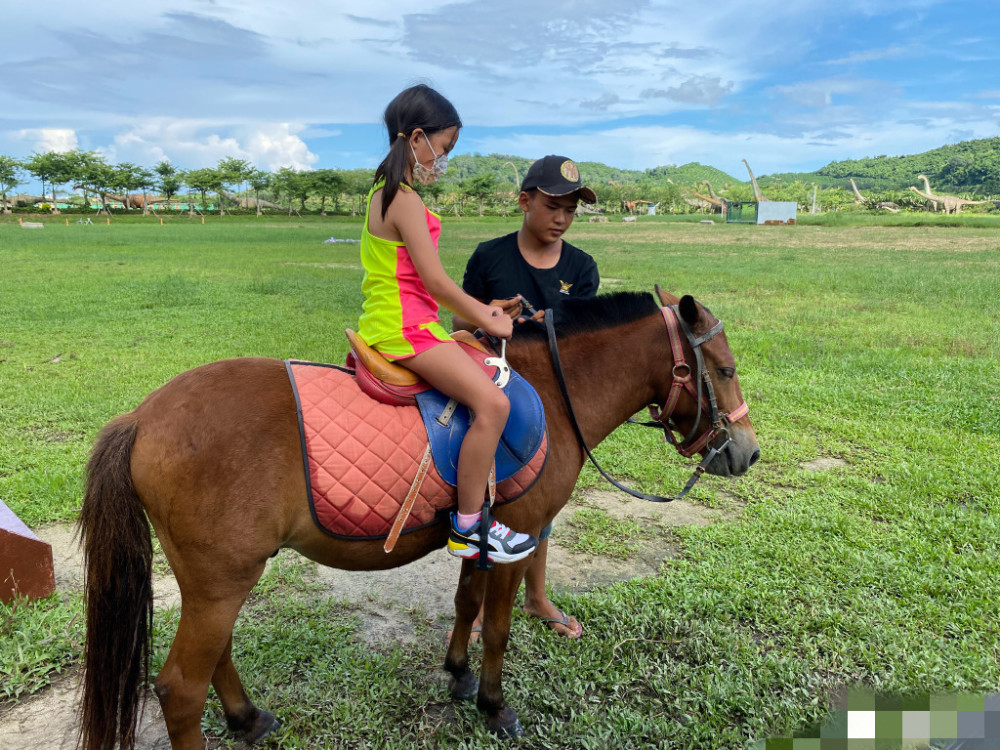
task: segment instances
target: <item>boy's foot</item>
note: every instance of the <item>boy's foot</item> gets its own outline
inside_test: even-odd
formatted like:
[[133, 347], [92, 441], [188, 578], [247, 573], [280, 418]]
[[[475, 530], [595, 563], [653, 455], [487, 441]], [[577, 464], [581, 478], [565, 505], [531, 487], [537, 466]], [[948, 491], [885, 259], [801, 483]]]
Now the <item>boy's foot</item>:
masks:
[[522, 607], [523, 611], [530, 616], [541, 621], [551, 630], [559, 635], [572, 640], [578, 639], [582, 636], [583, 628], [577, 619], [553, 607], [550, 607], [556, 612], [556, 616], [545, 616], [529, 612], [527, 608]]
[[[497, 563], [510, 563], [518, 561], [533, 553], [538, 544], [538, 539], [530, 535], [513, 531], [508, 527], [494, 520], [488, 534], [489, 559]], [[449, 553], [457, 557], [472, 559], [478, 559], [480, 551], [479, 545], [480, 541], [481, 520], [465, 531], [456, 527], [456, 516], [453, 512], [451, 516], [451, 529], [447, 545]]]

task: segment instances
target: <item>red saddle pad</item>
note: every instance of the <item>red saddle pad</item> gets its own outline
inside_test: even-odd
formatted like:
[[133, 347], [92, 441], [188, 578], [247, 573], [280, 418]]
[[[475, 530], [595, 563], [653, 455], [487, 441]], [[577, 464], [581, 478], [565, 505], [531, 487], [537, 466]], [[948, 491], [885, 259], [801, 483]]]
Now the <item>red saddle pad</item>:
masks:
[[[287, 360], [286, 367], [296, 399], [308, 495], [313, 518], [322, 530], [335, 537], [371, 540], [387, 538], [392, 524], [411, 485], [429, 440], [417, 407], [388, 405], [374, 400], [359, 389], [352, 370], [334, 365]], [[456, 491], [441, 478], [432, 462], [402, 533], [407, 533], [444, 520], [447, 512], [457, 505]], [[519, 473], [496, 485], [496, 503], [510, 502], [523, 494], [535, 482], [544, 467], [547, 450], [547, 435], [536, 455]]]

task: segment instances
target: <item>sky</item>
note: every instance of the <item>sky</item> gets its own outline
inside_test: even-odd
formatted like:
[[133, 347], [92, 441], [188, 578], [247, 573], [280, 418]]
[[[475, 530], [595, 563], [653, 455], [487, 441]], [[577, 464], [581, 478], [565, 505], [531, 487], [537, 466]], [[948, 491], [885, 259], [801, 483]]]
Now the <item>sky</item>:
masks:
[[262, 170], [375, 167], [384, 155], [389, 141], [381, 117], [387, 103], [409, 84], [428, 83], [453, 101], [465, 124], [454, 153], [497, 153], [536, 158], [551, 152], [631, 170], [698, 161], [746, 180], [745, 158], [757, 175], [814, 170], [834, 160], [917, 153], [950, 143], [1000, 135], [1000, 2], [996, 0], [838, 0], [718, 0], [711, 2], [652, 0], [374, 0], [350, 3], [327, 0], [175, 0], [159, 3], [0, 0], [0, 154], [17, 157], [76, 148], [100, 152], [110, 161], [152, 166], [164, 158], [181, 168], [213, 166], [224, 157], [244, 158]]

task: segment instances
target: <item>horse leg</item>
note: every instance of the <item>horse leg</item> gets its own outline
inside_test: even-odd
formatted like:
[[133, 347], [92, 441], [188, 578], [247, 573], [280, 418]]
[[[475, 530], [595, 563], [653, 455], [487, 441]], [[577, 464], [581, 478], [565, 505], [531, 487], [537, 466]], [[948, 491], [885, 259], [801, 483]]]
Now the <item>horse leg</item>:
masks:
[[232, 636], [230, 636], [210, 681], [222, 704], [229, 730], [241, 740], [249, 744], [258, 744], [268, 735], [282, 726], [280, 721], [270, 713], [256, 707], [247, 696], [231, 658]]
[[483, 599], [486, 582], [486, 575], [476, 571], [475, 561], [466, 559], [462, 563], [460, 577], [455, 596], [456, 618], [450, 643], [446, 655], [444, 667], [452, 676], [450, 690], [453, 698], [460, 700], [471, 700], [477, 695], [478, 681], [475, 674], [469, 669], [468, 645], [473, 621], [478, 613]]
[[[164, 667], [156, 679], [154, 690], [160, 702], [169, 736], [172, 750], [205, 750], [201, 726], [209, 684], [231, 642], [232, 630], [246, 594], [221, 600], [195, 599], [183, 599], [180, 623]], [[231, 680], [223, 680], [226, 688], [231, 686]], [[232, 693], [226, 689], [227, 697]]]
[[487, 587], [482, 636], [483, 654], [477, 703], [479, 710], [486, 714], [488, 727], [494, 734], [502, 738], [522, 737], [524, 733], [523, 727], [515, 711], [505, 704], [502, 686], [502, 668], [510, 631], [511, 619], [515, 596], [531, 558], [517, 563], [497, 566], [489, 573], [491, 578]]

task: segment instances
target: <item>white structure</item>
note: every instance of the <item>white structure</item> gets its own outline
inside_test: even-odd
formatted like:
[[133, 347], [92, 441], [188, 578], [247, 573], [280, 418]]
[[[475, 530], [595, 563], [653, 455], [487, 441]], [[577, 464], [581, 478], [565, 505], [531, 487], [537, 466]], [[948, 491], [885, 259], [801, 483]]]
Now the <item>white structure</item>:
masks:
[[757, 224], [764, 224], [779, 223], [784, 224], [795, 223], [797, 212], [797, 203], [793, 201], [789, 202], [769, 201], [762, 201], [757, 204]]

